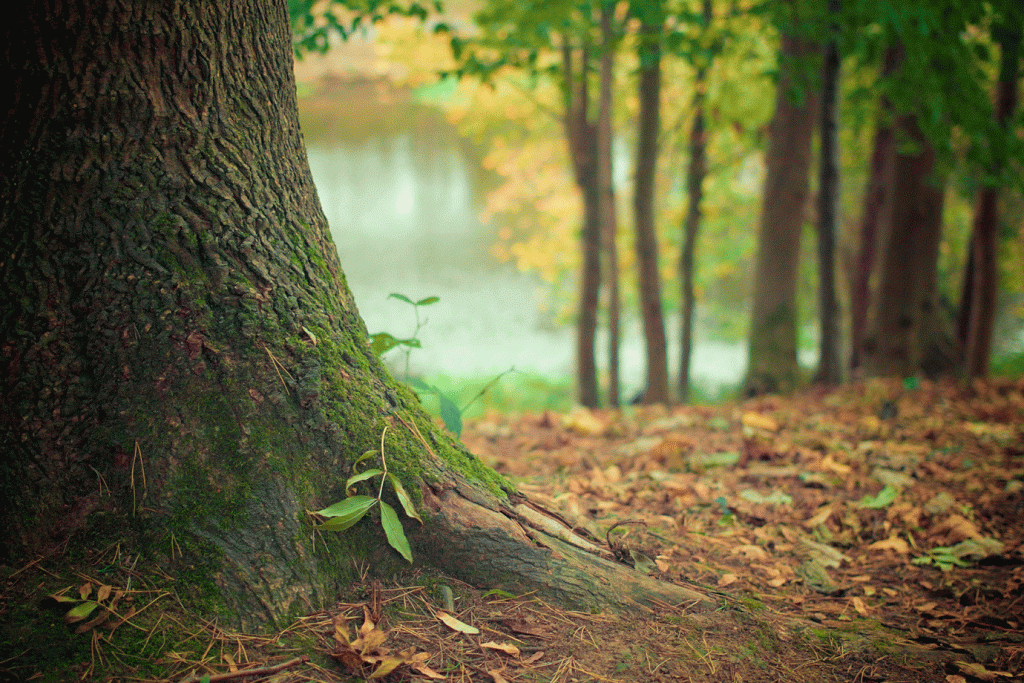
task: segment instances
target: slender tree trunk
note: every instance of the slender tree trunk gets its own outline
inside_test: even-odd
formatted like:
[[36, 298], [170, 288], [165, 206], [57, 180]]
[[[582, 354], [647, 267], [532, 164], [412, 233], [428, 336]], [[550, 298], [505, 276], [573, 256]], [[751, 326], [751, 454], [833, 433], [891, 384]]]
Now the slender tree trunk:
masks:
[[[701, 61], [696, 71], [693, 104], [694, 117], [689, 138], [689, 167], [687, 173], [687, 183], [688, 209], [685, 217], [679, 267], [681, 290], [681, 339], [679, 381], [679, 400], [685, 402], [689, 401], [691, 372], [690, 370], [693, 341], [693, 319], [695, 307], [694, 285], [695, 275], [695, 253], [702, 217], [703, 182], [707, 172], [707, 139], [705, 115], [706, 83], [709, 64]], [[702, 0], [702, 16], [705, 28], [710, 26], [713, 16], [711, 0]]]
[[661, 55], [660, 41], [664, 20], [660, 0], [646, 3], [640, 31], [638, 52], [640, 64], [638, 135], [634, 203], [639, 296], [646, 346], [646, 383], [642, 402], [649, 404], [667, 404], [670, 399], [669, 391], [666, 338], [662, 308], [657, 235], [654, 209], [655, 177], [658, 155], [658, 138], [660, 131]]
[[[353, 463], [370, 448], [412, 495], [426, 524], [405, 526], [416, 558], [471, 583], [538, 592], [590, 609], [645, 600], [681, 601], [680, 589], [653, 582], [608, 560], [599, 549], [581, 550], [541, 530], [553, 520], [524, 505], [508, 485], [435, 425], [408, 388], [394, 381], [369, 348], [367, 334], [345, 283], [311, 177], [298, 125], [289, 25], [284, 3], [253, 0], [168, 4], [114, 0], [11, 7], [6, 62], [15, 87], [0, 123], [0, 332], [1, 562], [18, 565], [65, 548], [119, 548], [118, 557], [139, 558], [177, 579], [180, 596], [232, 628], [260, 629], [333, 604], [340, 584], [353, 579], [360, 564], [386, 576], [405, 565], [369, 518], [348, 532], [318, 541], [308, 513], [344, 498]], [[112, 563], [104, 580], [128, 582], [133, 565]]]
[[[968, 378], [984, 377], [988, 374], [998, 289], [999, 203], [999, 188], [994, 185], [985, 185], [978, 192], [972, 229], [970, 298], [969, 314], [962, 316], [968, 320], [966, 339], [965, 370]], [[1005, 134], [1008, 122], [1016, 109], [1019, 63], [1022, 35], [1020, 22], [1022, 10], [1016, 7], [1016, 21], [1009, 21], [992, 32], [1000, 43], [1001, 55], [995, 116], [1001, 131]], [[1007, 141], [999, 141], [995, 146], [995, 152], [990, 173], [997, 177], [1005, 170]]]
[[[865, 339], [871, 298], [871, 282], [878, 242], [878, 228], [887, 201], [888, 180], [887, 173], [895, 153], [893, 128], [889, 120], [892, 115], [891, 106], [887, 99], [883, 98], [881, 104], [882, 111], [874, 136], [868, 183], [865, 191], [859, 241], [859, 250], [856, 269], [853, 278], [851, 296], [851, 348], [850, 369], [855, 370], [861, 366], [863, 353], [862, 348]], [[885, 54], [882, 70], [882, 79], [892, 75], [899, 60], [899, 49], [890, 47]]]
[[612, 113], [614, 40], [612, 22], [615, 5], [614, 0], [602, 0], [600, 8], [600, 25], [602, 40], [601, 52], [599, 108], [597, 130], [597, 179], [601, 194], [599, 208], [605, 258], [605, 278], [608, 300], [609, 350], [609, 378], [608, 403], [615, 408], [620, 405], [620, 388], [619, 365], [621, 307], [619, 265], [617, 242], [617, 220], [613, 173], [612, 128]]
[[928, 330], [935, 329], [933, 317], [937, 314], [935, 277], [942, 217], [943, 185], [934, 175], [935, 153], [910, 115], [897, 118], [897, 130], [913, 148], [895, 155], [890, 176], [890, 193], [883, 225], [886, 233], [880, 266], [878, 292], [873, 302], [870, 331], [864, 344], [864, 369], [869, 376], [912, 376], [921, 369], [924, 356], [924, 343]]
[[[804, 87], [804, 101], [794, 102], [790, 91], [793, 86], [792, 74], [784, 73], [777, 87], [775, 113], [770, 126], [770, 138], [766, 161], [767, 169], [755, 272], [748, 369], [744, 390], [747, 395], [790, 390], [797, 385], [799, 378], [797, 359], [797, 314], [796, 293], [801, 232], [807, 203], [812, 140], [816, 106], [810, 91]], [[813, 43], [784, 33], [780, 49], [780, 64], [804, 59], [817, 50]]]
[[[819, 363], [815, 378], [815, 382], [832, 385], [842, 381], [841, 342], [839, 327], [840, 313], [835, 281], [835, 244], [839, 226], [839, 181], [838, 117], [840, 69], [839, 47], [834, 37], [839, 27], [834, 24], [829, 28], [833, 36], [824, 46], [821, 106], [821, 141], [819, 171], [818, 216], [818, 253], [820, 344]], [[833, 17], [839, 15], [840, 0], [829, 0], [829, 11]]]
[[581, 52], [579, 74], [575, 73], [572, 49], [567, 44], [563, 48], [563, 66], [565, 81], [565, 125], [569, 154], [576, 182], [583, 196], [584, 218], [581, 233], [581, 245], [583, 260], [581, 269], [576, 348], [577, 390], [579, 404], [596, 408], [599, 404], [599, 398], [595, 352], [595, 340], [599, 308], [601, 235], [600, 205], [601, 195], [597, 171], [597, 134], [595, 125], [588, 119], [589, 91], [587, 83], [588, 52], [585, 47]]

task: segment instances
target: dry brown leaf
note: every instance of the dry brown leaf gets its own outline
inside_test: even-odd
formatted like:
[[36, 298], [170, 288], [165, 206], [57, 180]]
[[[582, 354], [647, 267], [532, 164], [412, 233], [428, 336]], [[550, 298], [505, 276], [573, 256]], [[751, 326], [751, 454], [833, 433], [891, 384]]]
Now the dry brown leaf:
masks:
[[493, 683], [508, 683], [506, 679], [501, 674], [500, 670], [490, 670], [486, 673], [491, 676]]
[[859, 597], [854, 596], [851, 600], [851, 602], [855, 610], [862, 616], [868, 616], [868, 610], [866, 605], [863, 600]]
[[545, 653], [543, 651], [539, 651], [522, 660], [519, 663], [525, 666], [532, 664], [539, 660], [543, 657]]

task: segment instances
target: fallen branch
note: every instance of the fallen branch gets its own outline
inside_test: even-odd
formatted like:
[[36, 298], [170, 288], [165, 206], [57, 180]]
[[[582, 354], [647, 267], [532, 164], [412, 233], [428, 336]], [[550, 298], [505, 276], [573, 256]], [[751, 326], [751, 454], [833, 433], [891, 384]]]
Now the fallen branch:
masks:
[[181, 681], [181, 683], [198, 683], [204, 679], [210, 683], [251, 676], [261, 676], [273, 674], [283, 670], [309, 661], [309, 655], [303, 655], [279, 664], [225, 673], [206, 676], [194, 673]]

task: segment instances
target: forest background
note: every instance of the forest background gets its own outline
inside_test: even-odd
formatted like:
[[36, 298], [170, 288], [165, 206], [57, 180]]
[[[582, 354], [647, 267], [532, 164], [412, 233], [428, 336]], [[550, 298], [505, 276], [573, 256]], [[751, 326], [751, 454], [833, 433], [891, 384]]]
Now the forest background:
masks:
[[[658, 261], [656, 290], [667, 334], [674, 398], [724, 398], [739, 392], [737, 354], [709, 361], [731, 366], [732, 384], [700, 383], [702, 367], [685, 368], [685, 272], [680, 261], [693, 194], [694, 129], [699, 115], [706, 160], [698, 205], [693, 282], [696, 338], [749, 347], [760, 221], [766, 213], [766, 160], [780, 68], [780, 17], [759, 3], [633, 3], [516, 5], [494, 2], [445, 4], [445, 14], [416, 18], [389, 15], [390, 6], [303, 23], [294, 10], [298, 37], [332, 47], [324, 54], [306, 52], [296, 64], [306, 141], [336, 134], [371, 137], [396, 125], [397, 117], [443, 115], [462, 138], [466, 155], [486, 170], [474, 191], [482, 205], [478, 223], [495, 260], [536, 276], [538, 318], [523, 324], [555, 328], [581, 324], [581, 275], [587, 267], [580, 239], [585, 203], [574, 179], [572, 150], [566, 142], [566, 92], [571, 89], [556, 36], [570, 24], [595, 44], [601, 40], [600, 7], [608, 10], [613, 28], [607, 50], [593, 45], [588, 117], [598, 119], [601, 55], [610, 55], [611, 187], [616, 248], [609, 266], [609, 242], [604, 239], [597, 356], [602, 391], [583, 398], [583, 403], [626, 402], [645, 387], [645, 377], [613, 370], [619, 363], [613, 326], [641, 332], [641, 291], [635, 250], [637, 150], [640, 139], [643, 11], [656, 8], [666, 29], [659, 39], [661, 82], [653, 201]], [[994, 118], [993, 107], [971, 97], [993, 98], [999, 78], [998, 4], [953, 2], [950, 6], [848, 2], [836, 16], [852, 24], [875, 12], [875, 22], [836, 28], [842, 60], [837, 97], [837, 214], [834, 262], [843, 378], [857, 372], [852, 314], [867, 243], [876, 246], [870, 286], [876, 290], [886, 237], [865, 232], [887, 209], [871, 196], [878, 132], [915, 106], [934, 120], [923, 126], [938, 157], [934, 167], [943, 187], [934, 297], [944, 343], [958, 349], [943, 370], [959, 372], [966, 341], [963, 298], [979, 191], [987, 185], [999, 189], [998, 306], [992, 352], [996, 374], [1019, 374], [1022, 356], [1021, 319], [1024, 284], [1024, 212], [1015, 147], [1008, 148], [1004, 168], [988, 173], [979, 167], [978, 147], [999, 148], [991, 130], [968, 130]], [[808, 191], [799, 210], [795, 332], [803, 379], [811, 377], [821, 346], [819, 228], [822, 212], [821, 139], [815, 131]], [[541, 376], [511, 372], [478, 404], [506, 410], [566, 407], [573, 397], [571, 379], [556, 372]], [[971, 60], [945, 75], [918, 75], [902, 84], [885, 71], [886, 46], [908, 29], [920, 32], [912, 68], [937, 71], [942, 59]], [[345, 243], [335, 236], [364, 318], [397, 333], [413, 326], [411, 312], [378, 293], [371, 301], [360, 297]], [[493, 370], [438, 376], [435, 368], [413, 366], [463, 403], [512, 362], [496, 358]], [[806, 80], [791, 85], [787, 98], [814, 98], [821, 87], [821, 50], [829, 34], [818, 16], [806, 22], [821, 38], [800, 67]], [[436, 328], [447, 314], [461, 320], [472, 337], [474, 310], [448, 310], [443, 299], [430, 313]], [[923, 55], [929, 42], [953, 36], [958, 45]], [[432, 337], [429, 324], [421, 333], [443, 355], [452, 338]], [[391, 291], [403, 291], [403, 272], [398, 268], [386, 274]], [[347, 39], [317, 31], [337, 21]], [[456, 247], [441, 230], [439, 253]], [[1018, 131], [1019, 112], [1014, 111], [1004, 129]], [[622, 280], [612, 287], [608, 275], [613, 266]], [[698, 393], [683, 384], [695, 373]], [[364, 18], [375, 11], [384, 18], [371, 24]], [[365, 19], [356, 31], [350, 25], [360, 15]], [[909, 143], [897, 132], [897, 146]]]

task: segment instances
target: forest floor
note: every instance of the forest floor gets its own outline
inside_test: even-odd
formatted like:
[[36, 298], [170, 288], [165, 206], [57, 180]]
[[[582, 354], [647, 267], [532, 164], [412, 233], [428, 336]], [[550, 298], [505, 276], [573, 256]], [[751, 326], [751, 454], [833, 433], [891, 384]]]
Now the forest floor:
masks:
[[[923, 383], [919, 386], [877, 381], [721, 406], [648, 407], [507, 417], [495, 415], [468, 423], [461, 438], [472, 451], [518, 484], [520, 490], [643, 571], [711, 595], [719, 609], [701, 614], [684, 605], [660, 605], [627, 617], [567, 612], [534, 597], [487, 593], [427, 573], [393, 586], [371, 581], [355, 587], [333, 611], [304, 618], [272, 638], [224, 633], [211, 624], [193, 621], [191, 644], [163, 649], [161, 679], [185, 682], [236, 680], [282, 683], [361, 680], [375, 672], [388, 681], [566, 682], [933, 681], [1024, 680], [1024, 384], [1023, 380], [962, 385]], [[129, 653], [108, 636], [93, 636], [91, 663], [76, 667], [77, 675], [113, 671]], [[156, 680], [137, 667], [128, 666], [118, 681]]]

